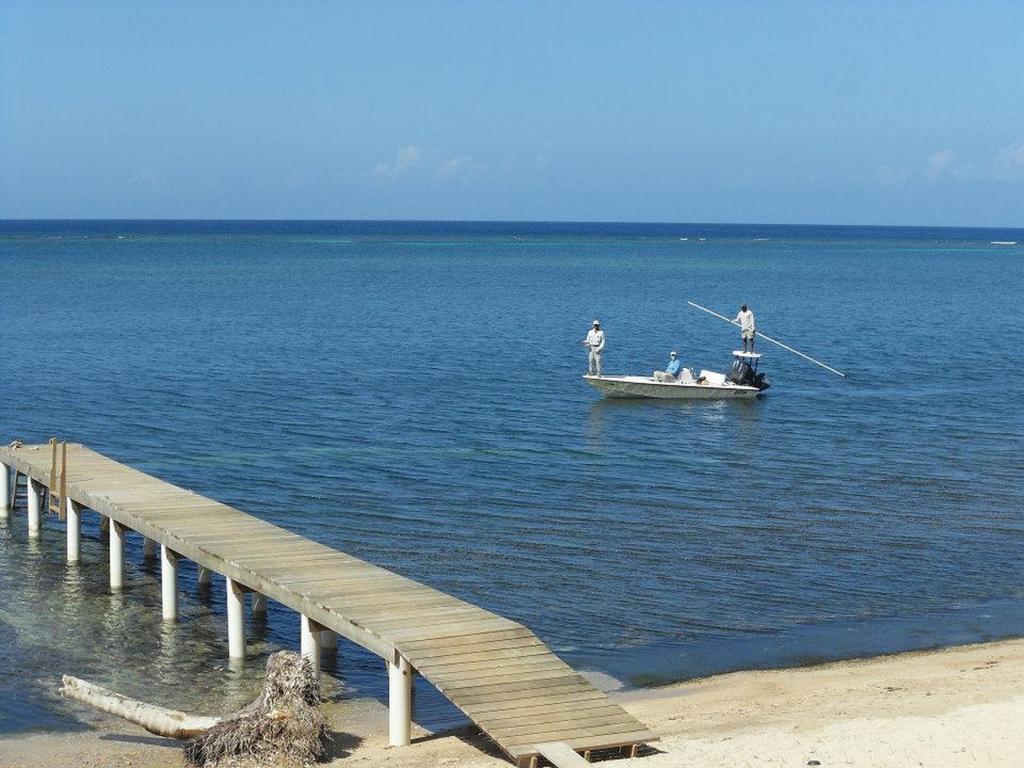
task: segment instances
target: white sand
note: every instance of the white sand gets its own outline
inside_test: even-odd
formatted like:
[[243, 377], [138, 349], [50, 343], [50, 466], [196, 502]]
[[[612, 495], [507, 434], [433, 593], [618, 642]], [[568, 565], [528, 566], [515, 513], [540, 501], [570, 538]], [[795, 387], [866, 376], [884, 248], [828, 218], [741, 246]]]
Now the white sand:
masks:
[[[728, 674], [652, 691], [633, 692], [615, 698], [662, 737], [657, 754], [608, 764], [624, 768], [804, 766], [815, 760], [822, 766], [918, 766], [939, 768], [1024, 766], [1024, 639], [908, 654], [806, 668]], [[411, 748], [386, 748], [386, 710], [379, 702], [362, 701], [333, 706], [329, 714], [339, 735], [331, 765], [387, 766], [394, 768], [433, 766], [491, 768], [510, 764], [494, 752], [488, 740], [469, 728], [459, 733], [434, 736], [419, 731]], [[111, 721], [111, 730], [0, 739], [0, 766], [34, 768], [132, 766], [180, 766], [176, 745], [149, 736], [134, 727]]]

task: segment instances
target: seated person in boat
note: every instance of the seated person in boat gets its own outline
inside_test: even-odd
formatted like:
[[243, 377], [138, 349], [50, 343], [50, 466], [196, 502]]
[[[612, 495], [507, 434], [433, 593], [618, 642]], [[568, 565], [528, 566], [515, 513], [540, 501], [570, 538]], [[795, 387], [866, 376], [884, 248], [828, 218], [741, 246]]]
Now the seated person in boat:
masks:
[[670, 353], [670, 359], [665, 371], [653, 371], [653, 377], [655, 381], [667, 383], [679, 383], [684, 382], [688, 379], [692, 383], [692, 373], [687, 369], [682, 367], [682, 363], [675, 350]]

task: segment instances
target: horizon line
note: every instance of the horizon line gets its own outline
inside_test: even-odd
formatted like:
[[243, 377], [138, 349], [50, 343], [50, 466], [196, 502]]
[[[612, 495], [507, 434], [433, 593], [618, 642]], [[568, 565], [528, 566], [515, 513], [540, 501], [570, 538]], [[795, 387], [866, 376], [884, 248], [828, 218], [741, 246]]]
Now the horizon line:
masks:
[[150, 218], [138, 217], [116, 218], [98, 217], [76, 218], [52, 218], [48, 217], [12, 218], [0, 217], [0, 223], [89, 222], [119, 222], [174, 223], [193, 222], [216, 223], [388, 223], [411, 224], [437, 224], [584, 225], [680, 226], [797, 227], [850, 228], [957, 229], [996, 229], [1019, 230], [1024, 229], [1024, 224], [1019, 225], [911, 224], [880, 224], [800, 223], [794, 222], [780, 223], [724, 221], [685, 222], [659, 221], [524, 219], [414, 219], [371, 218], [362, 219], [344, 218], [176, 218], [172, 217]]

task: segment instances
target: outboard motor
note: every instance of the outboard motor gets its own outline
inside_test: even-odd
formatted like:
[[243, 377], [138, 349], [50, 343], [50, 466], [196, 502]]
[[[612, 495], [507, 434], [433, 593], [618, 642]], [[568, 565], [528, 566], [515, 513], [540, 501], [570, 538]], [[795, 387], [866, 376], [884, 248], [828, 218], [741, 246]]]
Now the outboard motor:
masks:
[[[763, 373], [757, 373], [756, 368], [760, 355], [742, 355], [737, 354], [730, 370], [726, 377], [727, 381], [737, 385], [753, 387], [759, 390], [767, 389], [769, 385]], [[753, 365], [748, 361], [753, 359]]]

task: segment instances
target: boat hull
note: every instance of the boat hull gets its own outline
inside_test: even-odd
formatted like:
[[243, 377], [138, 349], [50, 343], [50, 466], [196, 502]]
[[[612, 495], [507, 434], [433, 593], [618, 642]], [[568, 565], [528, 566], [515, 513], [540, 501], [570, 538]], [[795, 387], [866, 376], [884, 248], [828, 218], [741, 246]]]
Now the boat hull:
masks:
[[608, 398], [642, 398], [676, 400], [722, 399], [748, 399], [757, 397], [761, 391], [755, 388], [730, 384], [719, 385], [711, 384], [691, 384], [656, 382], [652, 378], [636, 376], [605, 376], [601, 377], [586, 375], [584, 379]]

